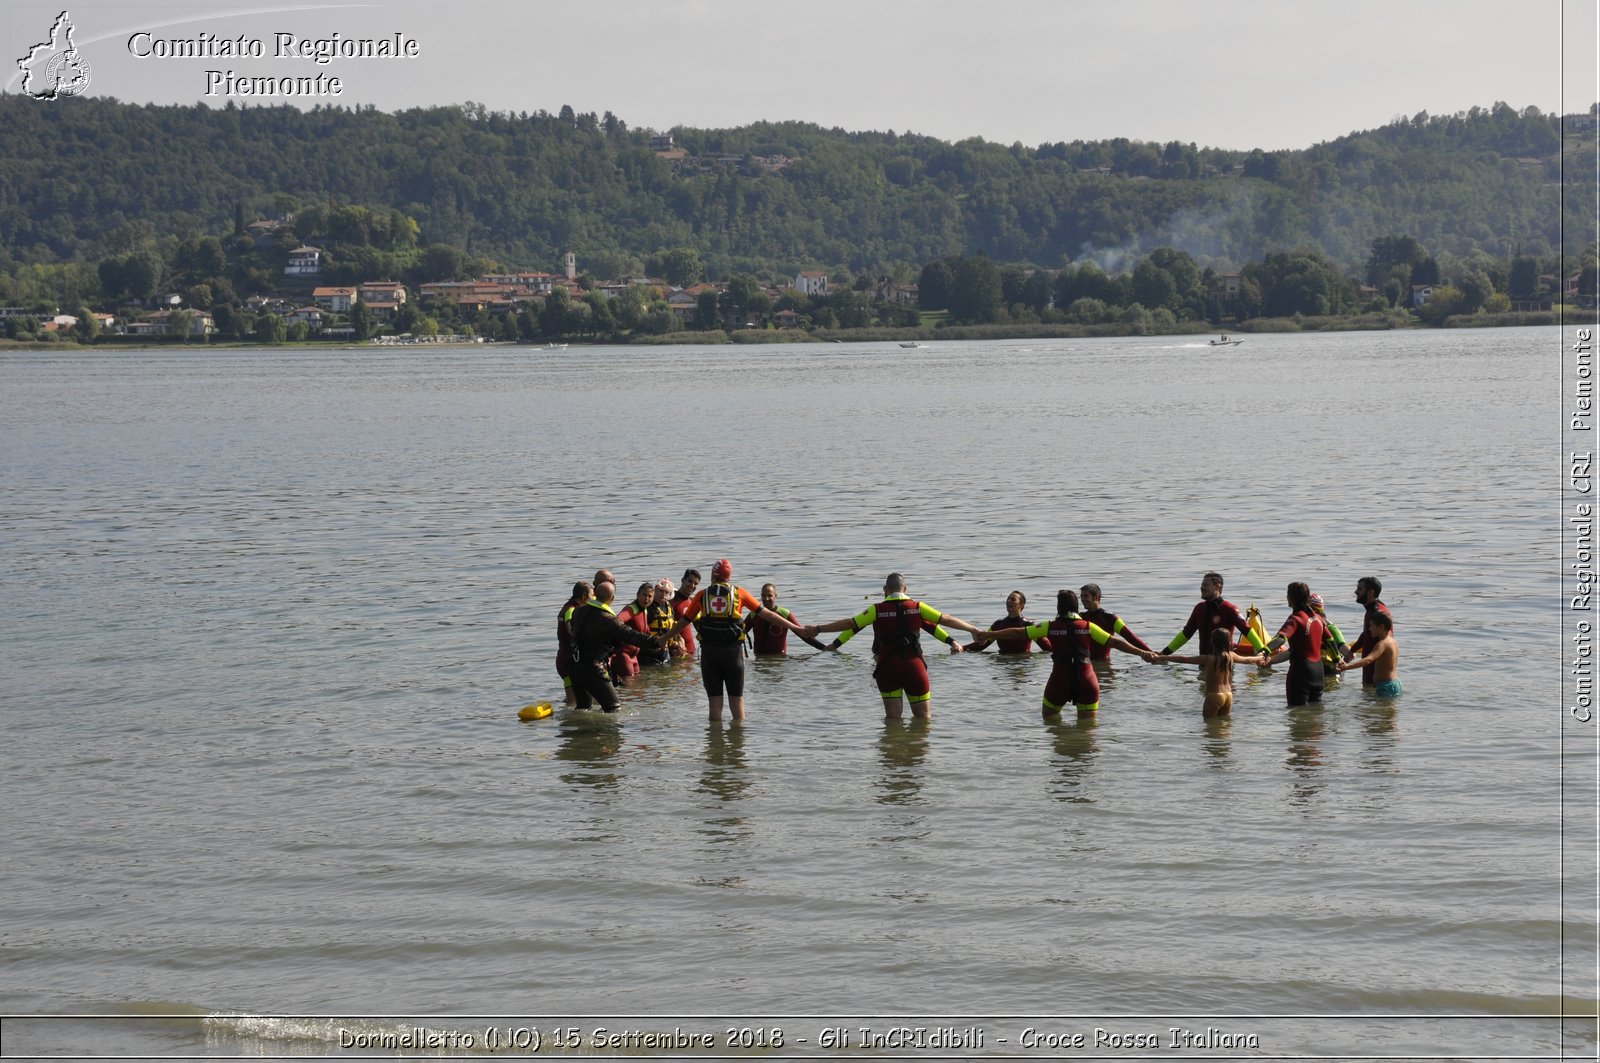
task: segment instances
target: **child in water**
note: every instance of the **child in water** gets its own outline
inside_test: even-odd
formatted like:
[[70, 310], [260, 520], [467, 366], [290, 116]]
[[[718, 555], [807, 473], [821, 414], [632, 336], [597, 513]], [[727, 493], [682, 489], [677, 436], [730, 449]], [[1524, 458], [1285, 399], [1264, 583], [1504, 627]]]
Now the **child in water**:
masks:
[[1203, 706], [1203, 718], [1231, 715], [1231, 706], [1233, 701], [1232, 668], [1235, 663], [1250, 663], [1265, 666], [1265, 655], [1244, 655], [1233, 651], [1230, 629], [1219, 628], [1212, 631], [1208, 653], [1200, 656], [1157, 655], [1156, 662], [1169, 662], [1201, 665], [1205, 691]]
[[1335, 666], [1341, 672], [1369, 665], [1373, 666], [1374, 692], [1380, 697], [1392, 697], [1402, 693], [1402, 688], [1397, 676], [1398, 656], [1397, 643], [1393, 634], [1393, 622], [1391, 616], [1386, 613], [1375, 610], [1367, 615], [1365, 625], [1368, 640], [1373, 643], [1366, 656], [1346, 662], [1342, 661]]

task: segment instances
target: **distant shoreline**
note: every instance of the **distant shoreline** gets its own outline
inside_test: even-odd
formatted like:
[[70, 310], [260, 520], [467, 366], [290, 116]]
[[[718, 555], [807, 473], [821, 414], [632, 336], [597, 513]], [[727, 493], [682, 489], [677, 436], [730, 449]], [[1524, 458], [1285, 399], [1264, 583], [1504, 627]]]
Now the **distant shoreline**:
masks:
[[[1039, 324], [947, 326], [936, 329], [818, 329], [813, 331], [762, 329], [702, 332], [684, 331], [619, 339], [566, 338], [558, 342], [571, 348], [675, 346], [741, 344], [920, 342], [930, 344], [950, 341], [1191, 337], [1227, 334], [1242, 338], [1290, 333], [1412, 330], [1426, 327], [1400, 313], [1309, 318], [1264, 318], [1220, 328], [1198, 323], [1172, 331], [1153, 332], [1126, 324], [1083, 325]], [[142, 337], [110, 337], [102, 342], [83, 344], [70, 340], [43, 342], [0, 339], [0, 351], [91, 350], [316, 349], [387, 350], [472, 346], [542, 350], [546, 343], [482, 339], [455, 343], [381, 344], [340, 339], [289, 341], [273, 344], [242, 340], [171, 341]], [[1595, 311], [1567, 306], [1559, 310], [1519, 313], [1461, 315], [1447, 318], [1441, 328], [1538, 327], [1593, 322]]]

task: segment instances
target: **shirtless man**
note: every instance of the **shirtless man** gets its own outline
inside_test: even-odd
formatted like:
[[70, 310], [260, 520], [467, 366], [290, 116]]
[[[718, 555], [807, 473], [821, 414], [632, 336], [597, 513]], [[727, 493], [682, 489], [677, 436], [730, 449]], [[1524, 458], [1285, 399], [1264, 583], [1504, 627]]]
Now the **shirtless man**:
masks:
[[1398, 661], [1398, 648], [1393, 632], [1393, 621], [1388, 613], [1375, 611], [1369, 613], [1365, 621], [1364, 639], [1371, 647], [1366, 656], [1337, 664], [1337, 668], [1341, 673], [1358, 667], [1372, 670], [1374, 692], [1380, 697], [1392, 697], [1402, 693], [1402, 687], [1397, 675]]

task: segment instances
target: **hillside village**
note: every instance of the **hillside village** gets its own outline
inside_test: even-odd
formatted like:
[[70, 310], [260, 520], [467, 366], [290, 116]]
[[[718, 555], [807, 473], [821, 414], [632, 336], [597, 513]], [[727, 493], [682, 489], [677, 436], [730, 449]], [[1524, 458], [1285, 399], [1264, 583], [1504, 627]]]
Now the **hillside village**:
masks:
[[[391, 279], [374, 279], [354, 285], [314, 285], [303, 299], [283, 294], [251, 294], [238, 308], [255, 324], [263, 314], [281, 320], [290, 338], [353, 339], [386, 338], [421, 342], [483, 335], [470, 323], [462, 333], [442, 333], [428, 323], [440, 320], [481, 324], [529, 314], [538, 319], [553, 298], [592, 306], [595, 299], [642, 299], [663, 305], [670, 318], [669, 332], [697, 327], [798, 329], [811, 323], [811, 318], [783, 302], [798, 296], [827, 296], [834, 288], [826, 271], [801, 271], [786, 283], [762, 285], [754, 290], [761, 300], [759, 313], [728, 313], [729, 282], [702, 282], [680, 287], [657, 277], [599, 281], [586, 288], [579, 280], [575, 255], [569, 252], [564, 274], [530, 271], [485, 274], [471, 279], [430, 281], [412, 288]], [[166, 336], [212, 337], [227, 330], [212, 310], [189, 307], [181, 292], [163, 292], [141, 305], [125, 305], [116, 312], [92, 311], [98, 333], [149, 339]], [[0, 322], [37, 322], [39, 333], [66, 333], [80, 324], [78, 314], [0, 306]], [[285, 276], [302, 280], [319, 278], [322, 249], [304, 244], [291, 252]], [[868, 293], [875, 301], [915, 308], [918, 286], [885, 280]], [[494, 333], [490, 339], [531, 338]], [[367, 325], [352, 323], [364, 311]]]
[[[800, 270], [792, 278], [746, 286], [730, 301], [738, 282], [724, 281], [678, 285], [658, 276], [599, 280], [580, 273], [576, 253], [566, 252], [562, 273], [538, 271], [486, 272], [467, 279], [432, 280], [410, 285], [384, 277], [348, 284], [323, 284], [329, 252], [316, 245], [300, 244], [284, 252], [281, 276], [269, 292], [253, 292], [236, 303], [210, 301], [206, 306], [177, 289], [109, 308], [69, 314], [62, 308], [0, 307], [0, 324], [11, 339], [32, 329], [43, 338], [66, 334], [153, 339], [164, 337], [275, 336], [274, 322], [281, 322], [282, 338], [432, 342], [473, 337], [503, 340], [527, 340], [581, 333], [602, 300], [636, 309], [629, 328], [656, 333], [693, 329], [805, 328], [816, 322], [813, 302], [833, 294], [838, 286], [825, 270]], [[863, 301], [915, 310], [918, 285], [883, 278], [871, 286], [852, 289]], [[255, 247], [268, 250], [276, 233], [292, 231], [293, 217], [255, 220], [244, 227]], [[564, 321], [551, 320], [550, 302], [564, 305]], [[916, 324], [915, 315], [891, 323]], [[79, 327], [87, 315], [93, 328]]]
[[[848, 287], [821, 270], [805, 270], [777, 283], [700, 282], [677, 286], [660, 277], [597, 280], [579, 275], [576, 253], [566, 253], [563, 273], [536, 271], [488, 272], [470, 279], [428, 281], [412, 286], [386, 278], [339, 285], [321, 284], [324, 250], [303, 244], [288, 251], [282, 292], [249, 294], [238, 306], [192, 307], [182, 292], [172, 291], [107, 310], [0, 307], [0, 326], [9, 338], [24, 338], [30, 330], [40, 338], [218, 339], [309, 340], [426, 343], [481, 339], [530, 342], [600, 332], [593, 318], [602, 303], [634, 308], [631, 329], [657, 334], [690, 330], [797, 330], [872, 325], [913, 328], [923, 323], [918, 283], [859, 277]], [[1558, 304], [1591, 305], [1581, 293], [1584, 274], [1576, 271], [1565, 277], [1540, 273], [1534, 293], [1517, 299], [1504, 298], [1490, 309], [1515, 313], [1549, 312]], [[1243, 294], [1244, 274], [1236, 271], [1209, 276], [1205, 294], [1230, 320]], [[1405, 309], [1420, 313], [1445, 283], [1420, 282], [1387, 294]], [[1381, 289], [1364, 283], [1354, 289], [1367, 308], [1389, 305]], [[844, 321], [828, 307], [842, 296], [859, 308], [856, 321]], [[1049, 271], [1026, 270], [1025, 279], [1058, 281]], [[622, 323], [619, 314], [597, 314], [614, 326]]]
[[[1112, 334], [1264, 328], [1373, 327], [1478, 323], [1593, 305], [1596, 263], [1589, 243], [1567, 244], [1584, 220], [1553, 230], [1566, 153], [1594, 127], [1595, 111], [1558, 117], [1498, 104], [1447, 116], [1420, 115], [1299, 152], [1242, 152], [1118, 140], [1024, 147], [770, 124], [720, 131], [631, 132], [614, 116], [501, 114], [470, 106], [385, 115], [372, 111], [180, 110], [158, 131], [148, 111], [106, 101], [52, 114], [60, 125], [50, 143], [68, 146], [107, 136], [190, 144], [205, 174], [175, 169], [141, 192], [106, 174], [67, 186], [27, 179], [36, 160], [16, 156], [5, 164], [28, 201], [0, 206], [15, 241], [0, 275], [0, 335], [18, 342], [243, 342], [646, 341], [678, 333], [744, 335], [872, 329], [932, 336], [944, 326]], [[405, 146], [447, 132], [461, 165], [438, 167]], [[337, 135], [351, 150], [306, 157], [301, 146]], [[20, 130], [43, 114], [0, 105]], [[87, 175], [104, 160], [73, 157]]]
[[[1525, 256], [1498, 272], [1453, 260], [1462, 277], [1441, 276], [1439, 263], [1409, 236], [1374, 239], [1365, 277], [1351, 276], [1315, 250], [1269, 255], [1267, 261], [1224, 273], [1202, 268], [1186, 253], [1159, 247], [1131, 270], [1109, 277], [1092, 261], [1056, 270], [997, 266], [984, 256], [953, 256], [925, 265], [919, 278], [802, 269], [789, 276], [741, 274], [710, 282], [693, 248], [679, 248], [657, 257], [677, 275], [600, 278], [580, 270], [576, 251], [566, 251], [561, 271], [469, 269], [466, 254], [448, 246], [415, 247], [419, 225], [398, 211], [329, 205], [245, 221], [236, 204], [235, 231], [227, 240], [189, 237], [163, 259], [101, 261], [101, 292], [123, 291], [116, 304], [97, 307], [0, 306], [0, 332], [14, 340], [329, 342], [432, 343], [463, 341], [554, 342], [572, 337], [611, 341], [681, 332], [870, 328], [926, 331], [945, 324], [1071, 325], [1140, 332], [1172, 330], [1182, 322], [1239, 328], [1260, 315], [1386, 315], [1387, 328], [1408, 319], [1436, 325], [1452, 314], [1542, 314], [1562, 305], [1591, 306], [1595, 284], [1593, 260], [1563, 275], [1537, 272], [1537, 260]], [[788, 156], [692, 155], [664, 135], [651, 138], [650, 150], [678, 173], [781, 171], [795, 161]], [[390, 263], [406, 265], [411, 284], [385, 276], [352, 281], [351, 270], [385, 240]], [[173, 287], [129, 298], [154, 278]], [[299, 242], [301, 232], [336, 236], [332, 243]], [[430, 265], [445, 276], [424, 280]]]

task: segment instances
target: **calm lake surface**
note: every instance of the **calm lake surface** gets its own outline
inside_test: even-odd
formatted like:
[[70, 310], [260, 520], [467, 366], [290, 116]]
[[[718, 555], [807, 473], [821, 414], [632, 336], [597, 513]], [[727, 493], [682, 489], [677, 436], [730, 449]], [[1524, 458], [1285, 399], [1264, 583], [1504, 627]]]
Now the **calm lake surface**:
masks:
[[[715, 1033], [715, 1054], [919, 1054], [859, 1032], [918, 1025], [963, 1032], [944, 1055], [1594, 1055], [1593, 998], [1593, 888], [1563, 899], [1563, 882], [1593, 863], [1590, 835], [1561, 836], [1560, 333], [1524, 330], [1257, 336], [1228, 351], [1182, 338], [698, 348], [21, 353], [1, 357], [3, 466], [0, 864], [0, 998], [6, 1054], [369, 1055], [415, 1027], [505, 1053], [537, 1026], [544, 1053], [610, 1054], [591, 1029]], [[1406, 694], [1386, 702], [1346, 677], [1316, 709], [1285, 709], [1282, 672], [1240, 668], [1233, 720], [1203, 722], [1195, 670], [1116, 655], [1097, 722], [1046, 722], [1037, 710], [1049, 660], [932, 654], [932, 725], [884, 722], [864, 637], [841, 652], [753, 663], [746, 726], [708, 726], [697, 666], [648, 672], [612, 721], [572, 713], [524, 724], [518, 707], [561, 697], [553, 666], [555, 613], [572, 585], [604, 563], [631, 587], [725, 556], [748, 589], [770, 580], [803, 622], [857, 613], [892, 569], [944, 612], [987, 624], [1015, 588], [1047, 619], [1057, 588], [1099, 581], [1108, 607], [1157, 647], [1182, 626], [1208, 568], [1225, 573], [1227, 598], [1282, 623], [1286, 582], [1305, 579], [1354, 638], [1356, 577], [1377, 574], [1396, 617]], [[848, 1053], [827, 1048], [829, 1025], [847, 1028]], [[566, 1025], [583, 1031], [577, 1050], [549, 1039]], [[1172, 1026], [1210, 1044], [1171, 1049]], [[1029, 1050], [1026, 1029], [1059, 1042]]]

